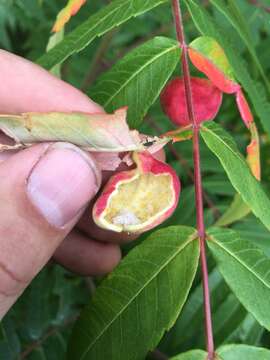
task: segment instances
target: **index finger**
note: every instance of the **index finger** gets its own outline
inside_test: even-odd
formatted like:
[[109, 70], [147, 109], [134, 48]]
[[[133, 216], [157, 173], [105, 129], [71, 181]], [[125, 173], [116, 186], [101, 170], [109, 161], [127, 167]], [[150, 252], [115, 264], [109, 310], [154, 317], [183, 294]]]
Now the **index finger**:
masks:
[[39, 66], [23, 58], [0, 49], [0, 112], [5, 113], [40, 112], [49, 112], [53, 111], [66, 112], [77, 111], [93, 113], [98, 112], [103, 112], [102, 107], [97, 104], [76, 88], [61, 80], [55, 77]]

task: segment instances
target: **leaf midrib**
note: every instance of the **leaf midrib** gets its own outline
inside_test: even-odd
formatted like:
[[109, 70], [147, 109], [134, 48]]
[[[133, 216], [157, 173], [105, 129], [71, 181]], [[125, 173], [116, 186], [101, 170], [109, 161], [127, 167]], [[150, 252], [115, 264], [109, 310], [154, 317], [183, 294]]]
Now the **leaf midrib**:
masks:
[[[110, 12], [107, 13], [101, 18], [96, 22], [94, 22], [93, 26], [88, 29], [87, 31], [80, 35], [76, 38], [76, 42], [79, 42], [92, 31], [97, 27], [110, 16], [120, 9], [122, 6], [128, 2], [128, 0], [126, 2], [120, 5]], [[74, 33], [76, 36], [76, 32], [80, 33], [81, 29], [89, 22], [92, 21], [93, 17], [97, 15], [98, 14], [95, 14], [92, 16], [72, 32], [67, 35], [62, 41], [45, 54], [44, 58], [46, 59], [46, 57], [50, 55], [51, 52], [56, 50], [61, 47], [63, 43], [67, 42], [70, 38], [74, 37]], [[63, 60], [63, 61], [67, 58], [72, 50], [70, 50], [65, 56]], [[43, 56], [36, 62], [40, 63], [40, 60], [42, 64], [42, 60]], [[93, 36], [92, 39], [90, 37], [89, 42], [93, 41]], [[73, 43], [72, 49], [74, 49], [74, 45]], [[82, 49], [82, 47], [79, 48]]]
[[[87, 36], [96, 28], [109, 17], [114, 16], [114, 14], [130, 3], [130, 0], [126, 0], [126, 1], [118, 5], [117, 7], [106, 13], [100, 18], [98, 17], [99, 11], [90, 17], [86, 20], [77, 28], [72, 32], [67, 35], [63, 40], [49, 51], [44, 57], [45, 59], [50, 53], [52, 51], [58, 50], [58, 48], [61, 48], [62, 44], [74, 37], [74, 34], [79, 33], [83, 27], [97, 17], [99, 18], [98, 21], [93, 24], [87, 31], [80, 35], [76, 39], [76, 43], [80, 42]], [[62, 62], [72, 53], [77, 52], [81, 50], [91, 42], [94, 38], [99, 36], [112, 29], [113, 27], [118, 26], [123, 22], [120, 20], [106, 30], [100, 31], [99, 33], [95, 34], [89, 39], [87, 43], [75, 49], [74, 44], [72, 46], [70, 51], [63, 57]], [[135, 12], [136, 16], [141, 15], [144, 11], [137, 10], [139, 12]], [[157, 0], [157, 5], [165, 1], [166, 0]], [[43, 55], [37, 62], [38, 63], [42, 62]], [[133, 12], [132, 15], [126, 18], [130, 18], [134, 16]], [[54, 66], [60, 62], [57, 62]], [[106, 6], [106, 11], [108, 8]], [[156, 5], [152, 6], [155, 7]]]
[[[87, 35], [96, 28], [109, 17], [113, 15], [114, 15], [114, 13], [118, 11], [130, 1], [128, 0], [127, 0], [121, 4], [117, 7], [111, 11], [109, 11], [101, 18], [96, 22], [94, 22], [93, 26], [89, 28], [86, 32], [79, 37], [77, 38], [80, 40]], [[97, 13], [92, 16], [91, 15], [91, 20], [89, 19], [84, 22], [81, 26], [81, 28], [89, 21], [90, 22], [96, 16], [97, 18], [98, 13]], [[98, 33], [101, 34], [102, 34], [102, 32]], [[78, 32], [79, 30], [80, 28], [78, 28]], [[106, 11], [108, 9], [107, 7]], [[98, 36], [98, 35], [99, 34], [95, 35]], [[91, 42], [91, 39], [90, 40]]]
[[148, 61], [141, 67], [133, 73], [132, 72], [132, 76], [127, 79], [120, 87], [106, 102], [103, 106], [105, 107], [109, 105], [112, 100], [113, 99], [131, 82], [134, 78], [148, 66], [155, 62], [158, 59], [168, 53], [176, 49], [178, 49], [178, 45], [175, 45], [167, 49], [161, 53], [159, 53], [153, 57]]
[[[80, 360], [83, 360], [92, 346], [102, 337], [107, 330], [115, 321], [128, 307], [153, 280], [163, 271], [165, 267], [167, 267], [170, 262], [174, 260], [174, 258], [188, 246], [191, 242], [196, 240], [197, 238], [197, 231], [193, 231], [195, 232], [188, 237], [186, 242], [170, 257], [168, 259], [159, 269], [158, 271], [154, 273], [144, 285], [142, 288], [141, 288], [135, 293], [121, 310], [121, 311], [117, 313], [115, 317], [114, 316], [110, 322], [109, 322], [95, 339], [95, 340], [91, 342], [80, 358]], [[85, 333], [88, 337], [88, 334], [83, 330], [85, 329], [79, 328]]]
[[[248, 171], [249, 169], [250, 174], [253, 176], [250, 171], [248, 166], [246, 162], [238, 151], [236, 151], [229, 145], [226, 142], [223, 138], [223, 137], [218, 136], [213, 130], [207, 127], [203, 126], [202, 125], [202, 130], [205, 130], [206, 132], [210, 132], [211, 134], [212, 135], [224, 144], [227, 149], [236, 157], [238, 158], [247, 169]], [[203, 137], [203, 132], [202, 135]]]
[[[222, 245], [218, 240], [216, 240], [215, 236], [210, 236], [211, 239], [213, 243], [214, 243], [221, 248], [232, 257], [241, 265], [245, 268], [255, 277], [263, 284], [266, 285], [264, 286], [270, 290], [270, 285], [266, 283], [263, 279], [259, 277], [259, 275], [250, 268], [236, 255], [227, 248]], [[264, 255], [263, 252], [262, 254]], [[241, 240], [240, 238], [239, 240]]]

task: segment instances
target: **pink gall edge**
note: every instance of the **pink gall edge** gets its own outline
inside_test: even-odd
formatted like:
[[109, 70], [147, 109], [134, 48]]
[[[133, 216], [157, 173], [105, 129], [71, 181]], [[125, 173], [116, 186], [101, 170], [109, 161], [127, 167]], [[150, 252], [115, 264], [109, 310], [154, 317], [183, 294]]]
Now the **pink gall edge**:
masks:
[[[191, 81], [193, 100], [196, 120], [200, 123], [206, 121], [214, 119], [218, 112], [222, 102], [222, 92], [207, 79], [192, 77]], [[162, 109], [175, 125], [186, 126], [192, 123], [188, 117], [186, 103], [184, 82], [182, 78], [175, 78], [168, 83], [162, 92], [160, 98]]]
[[141, 233], [151, 229], [165, 221], [173, 213], [177, 206], [180, 194], [180, 181], [175, 171], [167, 164], [157, 160], [150, 154], [146, 151], [142, 152], [137, 152], [133, 154], [134, 161], [137, 165], [137, 169], [121, 172], [111, 177], [95, 204], [93, 208], [93, 218], [96, 224], [102, 228], [116, 232]]
[[130, 170], [132, 171], [125, 171], [121, 172], [116, 175], [112, 176], [106, 185], [103, 191], [102, 192], [102, 196], [100, 197], [99, 198], [95, 204], [94, 209], [94, 216], [98, 217], [101, 216], [106, 207], [108, 202], [111, 195], [117, 188], [118, 183], [130, 180], [133, 176], [133, 172], [135, 172], [135, 170]]
[[209, 60], [199, 52], [189, 47], [188, 52], [191, 61], [196, 68], [206, 75], [219, 90], [225, 93], [230, 94], [235, 93], [240, 89], [240, 85], [226, 77], [224, 73], [220, 70]]

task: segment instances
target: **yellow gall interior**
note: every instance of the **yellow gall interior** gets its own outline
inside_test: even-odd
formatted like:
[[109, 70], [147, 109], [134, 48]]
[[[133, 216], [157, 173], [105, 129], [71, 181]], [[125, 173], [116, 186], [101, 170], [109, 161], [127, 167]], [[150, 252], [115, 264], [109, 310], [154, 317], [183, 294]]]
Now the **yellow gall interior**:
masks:
[[138, 226], [144, 223], [152, 222], [156, 218], [157, 218], [171, 207], [174, 200], [174, 195], [172, 188], [171, 177], [167, 174], [155, 175], [150, 173], [140, 175], [136, 178], [119, 184], [116, 191], [111, 196], [104, 218], [105, 221], [112, 224], [122, 226], [123, 228], [133, 226], [131, 225]]

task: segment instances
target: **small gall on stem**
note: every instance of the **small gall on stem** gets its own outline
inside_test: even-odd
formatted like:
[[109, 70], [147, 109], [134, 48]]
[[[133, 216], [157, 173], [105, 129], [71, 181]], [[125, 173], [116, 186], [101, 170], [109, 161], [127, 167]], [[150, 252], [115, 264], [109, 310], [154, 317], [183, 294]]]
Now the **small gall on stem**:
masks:
[[[210, 80], [196, 77], [192, 77], [191, 80], [192, 92], [192, 96], [195, 114], [195, 118], [198, 125], [204, 121], [212, 120], [216, 117], [222, 102], [223, 94]], [[165, 113], [175, 125], [186, 126], [193, 123], [192, 122], [188, 114], [185, 93], [185, 86], [183, 78], [177, 77], [169, 82], [161, 93], [160, 99], [162, 108]]]

